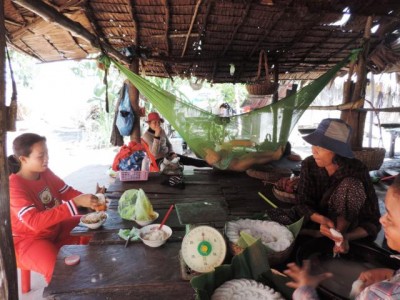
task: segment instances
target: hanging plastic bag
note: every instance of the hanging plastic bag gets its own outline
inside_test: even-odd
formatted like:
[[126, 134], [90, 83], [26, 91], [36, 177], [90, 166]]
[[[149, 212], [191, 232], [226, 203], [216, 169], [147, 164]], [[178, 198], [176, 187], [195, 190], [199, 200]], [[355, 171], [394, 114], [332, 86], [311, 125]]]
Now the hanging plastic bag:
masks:
[[130, 102], [128, 89], [128, 85], [124, 84], [122, 95], [122, 98], [119, 105], [117, 114], [118, 113], [116, 121], [116, 125], [119, 131], [122, 136], [128, 136], [131, 134], [133, 127], [135, 116]]

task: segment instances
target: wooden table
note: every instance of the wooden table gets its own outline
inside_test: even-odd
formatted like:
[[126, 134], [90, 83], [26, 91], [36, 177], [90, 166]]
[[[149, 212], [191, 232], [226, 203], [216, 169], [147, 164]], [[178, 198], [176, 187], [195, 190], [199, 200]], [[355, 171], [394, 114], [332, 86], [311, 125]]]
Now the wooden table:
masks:
[[[128, 248], [124, 247], [125, 241], [118, 236], [119, 229], [129, 229], [133, 226], [140, 227], [135, 222], [122, 220], [117, 211], [119, 197], [127, 190], [142, 188], [150, 200], [154, 208], [160, 215], [157, 221], [160, 222], [171, 204], [177, 204], [193, 203], [198, 205], [204, 202], [218, 202], [226, 212], [229, 219], [252, 216], [264, 212], [269, 206], [257, 193], [261, 191], [274, 202], [279, 204], [271, 192], [271, 187], [265, 187], [261, 181], [250, 177], [243, 173], [231, 172], [202, 171], [184, 175], [186, 188], [182, 190], [160, 184], [165, 178], [158, 174], [150, 174], [148, 181], [128, 182], [122, 182], [118, 180], [107, 189], [107, 198], [111, 200], [108, 212], [109, 218], [103, 226], [93, 231], [78, 225], [70, 234], [92, 236], [90, 244], [85, 246], [66, 246], [62, 248], [58, 256], [52, 280], [44, 292], [44, 296], [52, 299], [193, 299], [194, 292], [189, 282], [182, 279], [178, 255], [185, 232], [185, 226], [179, 222], [175, 209], [166, 223], [173, 229], [173, 235], [164, 246], [157, 248], [150, 248], [139, 242], [131, 242]], [[81, 258], [80, 264], [76, 266], [65, 266], [64, 257], [70, 254], [79, 254]], [[219, 218], [216, 214], [214, 223], [210, 222], [212, 226], [223, 229], [226, 218]]]
[[[58, 255], [52, 281], [44, 290], [43, 296], [49, 299], [138, 299], [142, 300], [149, 299], [194, 299], [194, 291], [189, 282], [181, 279], [179, 256], [180, 243], [174, 242], [169, 242], [158, 248], [151, 248], [141, 243], [131, 244], [126, 248], [122, 245], [106, 245], [66, 246], [62, 247]], [[63, 259], [70, 254], [79, 254], [81, 259], [79, 264], [74, 266], [66, 266]]]

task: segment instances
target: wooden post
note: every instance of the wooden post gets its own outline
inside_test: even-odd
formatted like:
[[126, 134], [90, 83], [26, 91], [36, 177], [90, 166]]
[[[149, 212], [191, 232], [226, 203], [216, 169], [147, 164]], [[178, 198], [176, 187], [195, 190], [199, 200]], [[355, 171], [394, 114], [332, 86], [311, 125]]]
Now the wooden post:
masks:
[[[127, 79], [126, 83], [128, 83], [129, 91], [129, 96], [132, 107], [135, 114], [135, 118], [132, 132], [130, 138], [131, 141], [136, 141], [134, 142], [140, 143], [141, 139], [140, 120], [139, 94], [139, 92], [135, 86], [129, 81]], [[138, 75], [139, 71], [139, 59], [135, 58], [132, 62], [130, 66], [130, 70]]]
[[[11, 231], [10, 208], [9, 184], [6, 148], [7, 134], [7, 111], [5, 97], [5, 31], [4, 22], [0, 22], [0, 107], [0, 179], [0, 235], [1, 239], [0, 246], [0, 299], [18, 299], [17, 271], [14, 248]], [[4, 5], [0, 5], [0, 19], [4, 21]]]
[[[359, 54], [356, 71], [357, 75], [357, 81], [354, 86], [354, 90], [352, 94], [351, 101], [352, 102], [362, 99], [363, 102], [361, 107], [364, 107], [364, 102], [366, 83], [367, 67], [366, 69], [367, 56], [369, 52], [369, 45], [371, 33], [372, 20], [372, 16], [368, 16], [365, 28], [363, 40], [363, 51]], [[345, 121], [352, 127], [353, 131], [351, 142], [352, 148], [361, 148], [363, 143], [364, 127], [365, 126], [366, 112], [356, 112], [348, 111], [341, 114], [341, 118]]]
[[[277, 59], [275, 64], [273, 73], [274, 77], [274, 81], [275, 83], [279, 83], [279, 64]], [[278, 96], [279, 88], [278, 88], [273, 95], [273, 98], [272, 103], [275, 103], [279, 101]]]

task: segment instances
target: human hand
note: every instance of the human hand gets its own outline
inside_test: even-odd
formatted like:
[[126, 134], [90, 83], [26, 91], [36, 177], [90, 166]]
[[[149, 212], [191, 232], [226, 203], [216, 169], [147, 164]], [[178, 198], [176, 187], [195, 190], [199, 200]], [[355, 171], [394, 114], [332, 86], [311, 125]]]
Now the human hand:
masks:
[[310, 269], [310, 260], [304, 260], [302, 268], [294, 263], [287, 264], [288, 269], [283, 272], [294, 280], [285, 284], [290, 287], [295, 289], [304, 286], [310, 286], [314, 288], [318, 286], [320, 282], [333, 276], [333, 273], [324, 273], [317, 275], [309, 275]]
[[159, 124], [154, 128], [155, 134], [153, 134], [157, 137], [160, 137], [161, 131], [162, 129], [160, 125]]
[[394, 270], [393, 269], [385, 268], [375, 268], [377, 269], [373, 269], [363, 272], [361, 272], [358, 279], [363, 281], [364, 283], [362, 287], [361, 286], [361, 290], [369, 286], [374, 283], [389, 279], [393, 276], [394, 272]]
[[327, 237], [332, 240], [336, 243], [342, 243], [344, 239], [343, 235], [333, 227], [329, 227], [328, 225], [320, 225], [320, 231], [322, 235]]
[[340, 245], [335, 243], [335, 245], [333, 249], [333, 253], [336, 254], [344, 254], [349, 252], [349, 242], [348, 240], [344, 238], [341, 242]]
[[81, 194], [73, 199], [74, 202], [77, 206], [90, 208], [94, 210], [96, 210], [96, 209], [100, 204], [98, 197], [92, 194]]
[[310, 219], [314, 222], [318, 223], [318, 224], [327, 226], [329, 228], [334, 228], [335, 226], [334, 222], [328, 218], [318, 213], [313, 213], [310, 217]]

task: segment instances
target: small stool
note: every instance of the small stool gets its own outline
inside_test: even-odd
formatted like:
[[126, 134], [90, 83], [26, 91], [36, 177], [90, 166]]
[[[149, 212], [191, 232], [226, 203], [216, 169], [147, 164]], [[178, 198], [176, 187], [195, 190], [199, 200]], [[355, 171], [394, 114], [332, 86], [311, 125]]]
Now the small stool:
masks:
[[20, 268], [21, 276], [20, 275], [21, 285], [21, 290], [23, 294], [28, 293], [31, 289], [31, 271], [26, 269]]
[[20, 274], [21, 290], [23, 294], [28, 293], [31, 289], [31, 270], [28, 269], [21, 265], [19, 262], [18, 256], [16, 255], [17, 268], [21, 269], [20, 270]]

